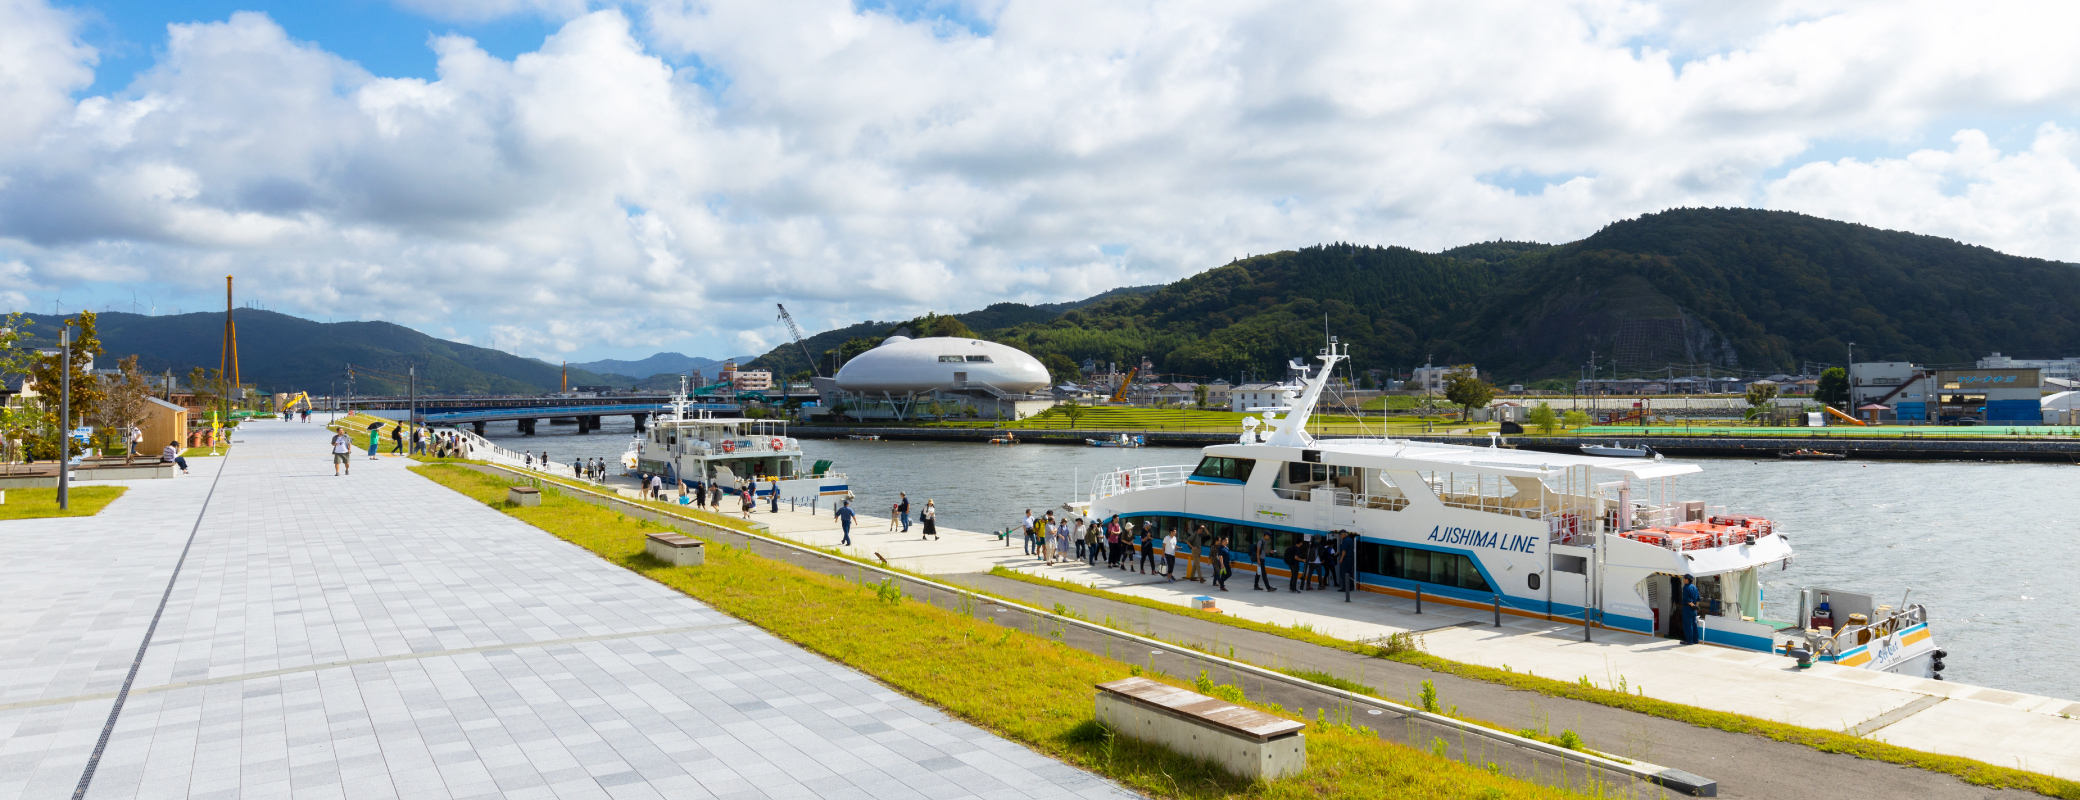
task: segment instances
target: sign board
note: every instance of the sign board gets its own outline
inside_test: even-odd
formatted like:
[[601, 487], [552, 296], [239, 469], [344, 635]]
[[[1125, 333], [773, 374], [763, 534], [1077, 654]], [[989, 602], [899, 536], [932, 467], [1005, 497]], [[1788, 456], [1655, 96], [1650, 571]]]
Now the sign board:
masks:
[[2003, 369], [1943, 370], [1937, 371], [1937, 380], [1940, 388], [1951, 390], [2021, 389], [2037, 389], [2041, 387], [2040, 370], [2036, 368], [2010, 368]]

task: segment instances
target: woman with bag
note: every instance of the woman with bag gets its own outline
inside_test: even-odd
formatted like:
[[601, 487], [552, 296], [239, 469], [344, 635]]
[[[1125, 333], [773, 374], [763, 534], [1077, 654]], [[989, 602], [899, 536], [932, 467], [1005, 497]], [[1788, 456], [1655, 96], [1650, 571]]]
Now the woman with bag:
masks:
[[936, 540], [940, 537], [936, 530], [936, 516], [935, 501], [928, 499], [921, 512], [922, 528], [921, 540], [928, 539]]

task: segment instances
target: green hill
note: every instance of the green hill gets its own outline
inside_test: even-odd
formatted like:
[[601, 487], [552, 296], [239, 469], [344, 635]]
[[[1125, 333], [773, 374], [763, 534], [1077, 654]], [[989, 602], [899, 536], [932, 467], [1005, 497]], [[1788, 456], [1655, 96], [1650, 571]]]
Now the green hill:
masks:
[[[1852, 341], [1860, 359], [1963, 363], [1996, 351], [2019, 357], [2055, 357], [2080, 351], [2080, 270], [2073, 264], [2012, 256], [1955, 241], [1782, 212], [1741, 209], [1678, 209], [1611, 224], [1584, 240], [1561, 245], [1500, 241], [1469, 245], [1434, 254], [1402, 248], [1328, 244], [1242, 259], [1156, 289], [1096, 299], [1050, 316], [1036, 306], [1023, 312], [955, 315], [985, 336], [1045, 356], [1129, 363], [1147, 355], [1160, 373], [1189, 377], [1283, 376], [1286, 360], [1315, 353], [1325, 329], [1352, 346], [1353, 368], [1401, 370], [1424, 363], [1477, 363], [1496, 381], [1574, 377], [1593, 352], [1606, 375], [1615, 359], [1625, 375], [1661, 374], [1674, 364], [1765, 372], [1796, 370], [1805, 361], [1841, 364]], [[869, 322], [812, 337], [808, 344], [817, 355], [886, 335], [897, 323]], [[789, 344], [759, 361], [798, 371], [801, 355]]]
[[[390, 394], [406, 392], [405, 383], [368, 370], [404, 375], [411, 366], [418, 365], [421, 393], [496, 394], [549, 392], [561, 386], [560, 366], [495, 350], [438, 339], [386, 321], [322, 323], [269, 311], [241, 309], [236, 312], [242, 381], [269, 391], [327, 392], [337, 381], [339, 392], [345, 392], [343, 377], [349, 362], [360, 369], [354, 390], [360, 394]], [[105, 353], [97, 367], [113, 367], [115, 359], [136, 354], [142, 369], [154, 373], [170, 369], [183, 380], [191, 367], [218, 368], [225, 322], [222, 312], [156, 316], [109, 312], [96, 315]], [[30, 313], [35, 346], [52, 347], [62, 318]], [[599, 375], [575, 368], [570, 371], [571, 385], [628, 385], [627, 378]]]

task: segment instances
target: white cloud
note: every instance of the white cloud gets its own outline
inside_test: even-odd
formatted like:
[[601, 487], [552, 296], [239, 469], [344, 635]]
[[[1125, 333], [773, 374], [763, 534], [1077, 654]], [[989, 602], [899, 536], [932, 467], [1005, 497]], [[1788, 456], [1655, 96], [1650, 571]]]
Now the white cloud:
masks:
[[[438, 19], [477, 20], [520, 14], [568, 21], [535, 52], [500, 60], [463, 38], [436, 38], [436, 79], [376, 76], [256, 14], [172, 27], [158, 64], [114, 95], [78, 98], [94, 54], [75, 42], [72, 20], [33, 0], [0, 0], [0, 100], [24, 108], [1, 123], [0, 256], [24, 264], [13, 291], [140, 281], [203, 287], [234, 271], [278, 309], [315, 316], [382, 317], [538, 354], [732, 350], [785, 340], [770, 303], [785, 301], [810, 329], [1009, 300], [1052, 301], [1187, 275], [1239, 256], [1334, 240], [1437, 248], [1498, 237], [1569, 241], [1612, 220], [1677, 205], [1765, 205], [1950, 236], [2024, 254], [2079, 260], [2071, 118], [2080, 98], [2080, 51], [2058, 40], [2077, 15], [2069, 5], [1773, 4], [1733, 12], [1721, 4], [1599, 1], [1518, 5], [980, 2], [957, 7], [976, 28], [860, 10], [843, 0], [781, 4], [666, 0], [588, 11], [584, 0], [399, 0]], [[1814, 142], [1867, 141], [1883, 155], [1982, 117], [2047, 122], [2027, 150], [2006, 154], [1970, 130], [1950, 149], [1799, 164]]]

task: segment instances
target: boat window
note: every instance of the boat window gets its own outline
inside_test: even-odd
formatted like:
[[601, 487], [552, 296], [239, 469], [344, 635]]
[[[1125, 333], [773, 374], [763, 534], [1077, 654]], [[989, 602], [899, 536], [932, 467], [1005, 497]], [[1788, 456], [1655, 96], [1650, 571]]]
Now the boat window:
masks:
[[962, 356], [956, 355], [942, 355], [938, 357], [938, 361], [942, 363], [961, 363], [965, 360]]
[[1203, 458], [1193, 474], [1194, 477], [1247, 481], [1255, 463], [1253, 459], [1239, 459], [1211, 456]]
[[992, 358], [987, 355], [969, 355], [965, 357], [966, 362], [992, 363]]
[[1359, 571], [1381, 576], [1479, 592], [1492, 591], [1470, 557], [1460, 554], [1431, 551], [1360, 540], [1358, 552]]

